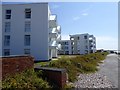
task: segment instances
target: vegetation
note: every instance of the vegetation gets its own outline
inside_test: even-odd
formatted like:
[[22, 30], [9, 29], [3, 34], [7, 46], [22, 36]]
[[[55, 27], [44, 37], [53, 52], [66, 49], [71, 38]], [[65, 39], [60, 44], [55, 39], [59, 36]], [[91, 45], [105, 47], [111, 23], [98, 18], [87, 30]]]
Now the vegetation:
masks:
[[[13, 76], [11, 76], [7, 78], [4, 80], [3, 80], [2, 84], [2, 88], [6, 89], [4, 88], [14, 89], [18, 88], [23, 89], [34, 89], [47, 88], [51, 88], [48, 83], [49, 82], [47, 82], [40, 77], [39, 77], [40, 76], [41, 72], [36, 72], [32, 69], [28, 70], [27, 70], [21, 73], [17, 74]], [[40, 75], [38, 76], [38, 73]]]
[[90, 73], [94, 72], [98, 70], [97, 67], [100, 62], [101, 64], [101, 61], [105, 59], [105, 58], [108, 53], [104, 52], [102, 53], [95, 53], [84, 55], [76, 55], [75, 57], [71, 56], [73, 57], [65, 56], [61, 56], [63, 57], [59, 58], [59, 60], [55, 60], [50, 62], [46, 62], [41, 64], [43, 66], [54, 67], [61, 68], [65, 68], [67, 70], [68, 76], [69, 81], [72, 82], [77, 79], [76, 78], [76, 77], [78, 73]]
[[[66, 55], [68, 56], [61, 56], [58, 60], [54, 60], [49, 62], [36, 63], [39, 64], [42, 66], [52, 67], [59, 68], [65, 68], [67, 71], [68, 75], [68, 79], [71, 83], [72, 82], [77, 79], [76, 78], [77, 74], [82, 73], [90, 73], [94, 72], [98, 70], [97, 67], [100, 62], [101, 64], [103, 59], [104, 60], [107, 54], [106, 52], [102, 53], [94, 53], [85, 55], [81, 55], [71, 56], [73, 57]], [[27, 70], [21, 73], [17, 74], [13, 76], [9, 76], [9, 77], [2, 81], [2, 87], [5, 88], [15, 89], [17, 88], [26, 89], [30, 88], [31, 89], [50, 88], [54, 88], [54, 86], [52, 85], [48, 85], [50, 84], [46, 81], [42, 79], [42, 73], [41, 71], [37, 72], [36, 72], [32, 69], [28, 70]], [[71, 87], [71, 85], [66, 85], [65, 88], [67, 88]]]

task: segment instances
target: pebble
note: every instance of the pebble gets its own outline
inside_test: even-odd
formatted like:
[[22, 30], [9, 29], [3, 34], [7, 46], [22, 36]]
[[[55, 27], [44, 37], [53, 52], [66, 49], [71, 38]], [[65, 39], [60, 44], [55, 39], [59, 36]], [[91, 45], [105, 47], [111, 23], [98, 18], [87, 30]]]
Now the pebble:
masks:
[[78, 79], [77, 81], [73, 83], [73, 86], [75, 86], [75, 88], [115, 88], [111, 82], [110, 80], [109, 82], [109, 80], [106, 76], [101, 74], [102, 73], [97, 72], [96, 73], [88, 74], [79, 74]]

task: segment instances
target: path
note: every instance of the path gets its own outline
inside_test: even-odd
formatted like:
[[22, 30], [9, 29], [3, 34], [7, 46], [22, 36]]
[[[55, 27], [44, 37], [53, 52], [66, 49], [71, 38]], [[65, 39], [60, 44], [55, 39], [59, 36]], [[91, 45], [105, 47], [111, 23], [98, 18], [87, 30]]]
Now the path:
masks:
[[117, 55], [113, 54], [109, 54], [109, 56], [108, 54], [106, 58], [103, 63], [103, 64], [100, 65], [100, 68], [98, 72], [91, 74], [80, 74], [78, 77], [78, 81], [75, 82], [74, 85], [76, 88], [118, 88], [118, 60], [119, 60]]

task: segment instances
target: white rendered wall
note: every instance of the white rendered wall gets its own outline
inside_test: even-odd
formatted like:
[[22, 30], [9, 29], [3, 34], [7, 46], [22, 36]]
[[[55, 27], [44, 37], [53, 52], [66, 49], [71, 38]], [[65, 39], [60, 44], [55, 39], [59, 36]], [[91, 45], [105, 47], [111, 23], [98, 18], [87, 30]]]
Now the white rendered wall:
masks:
[[[49, 60], [49, 52], [48, 35], [49, 35], [48, 30], [48, 4], [46, 3], [37, 3], [39, 4], [35, 3], [37, 4], [26, 4], [10, 5], [3, 5], [3, 32], [4, 30], [4, 22], [9, 21], [11, 22], [11, 32], [7, 34], [10, 34], [11, 38], [10, 47], [3, 47], [3, 49], [6, 48], [10, 48], [11, 52], [11, 55], [23, 55], [24, 53], [24, 49], [31, 49], [31, 55], [35, 57], [35, 60]], [[31, 45], [29, 46], [24, 46], [24, 35], [31, 35]], [[31, 19], [29, 20], [25, 19], [25, 15], [24, 12], [26, 8], [31, 8]], [[11, 9], [12, 14], [11, 14], [12, 16], [10, 20], [5, 20], [5, 10], [7, 9]], [[31, 21], [31, 31], [29, 32], [25, 32], [24, 29], [25, 25], [25, 21]], [[3, 37], [5, 34], [6, 33], [3, 33]]]

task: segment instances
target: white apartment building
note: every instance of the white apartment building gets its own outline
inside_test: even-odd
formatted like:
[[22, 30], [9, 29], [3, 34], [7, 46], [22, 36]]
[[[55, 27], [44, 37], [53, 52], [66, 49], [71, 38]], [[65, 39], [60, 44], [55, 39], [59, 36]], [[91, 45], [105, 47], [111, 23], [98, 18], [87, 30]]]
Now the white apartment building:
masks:
[[57, 19], [57, 15], [52, 15], [49, 8], [48, 3], [29, 3], [25, 4], [3, 4], [2, 7], [2, 54], [3, 56], [16, 55], [33, 55], [36, 61], [49, 60], [53, 58], [53, 57], [57, 57], [57, 51], [59, 48], [58, 42], [61, 38], [61, 28], [62, 27], [58, 26]]
[[72, 47], [71, 43], [72, 45], [71, 40], [61, 40], [60, 39], [59, 44], [61, 44], [61, 48], [62, 49], [58, 50], [58, 54], [68, 54], [66, 55], [71, 54], [72, 54], [71, 50], [72, 52], [71, 48], [72, 50], [71, 46]]
[[62, 48], [61, 49], [60, 51], [59, 49], [59, 54], [87, 54], [96, 52], [96, 39], [93, 35], [89, 35], [88, 33], [84, 34], [80, 34], [70, 35], [70, 40], [61, 40], [60, 43]]
[[72, 48], [72, 53], [75, 54], [87, 54], [96, 52], [96, 38], [92, 35], [90, 35], [87, 33], [83, 34], [80, 34], [70, 35], [70, 39], [72, 43], [73, 41]]

